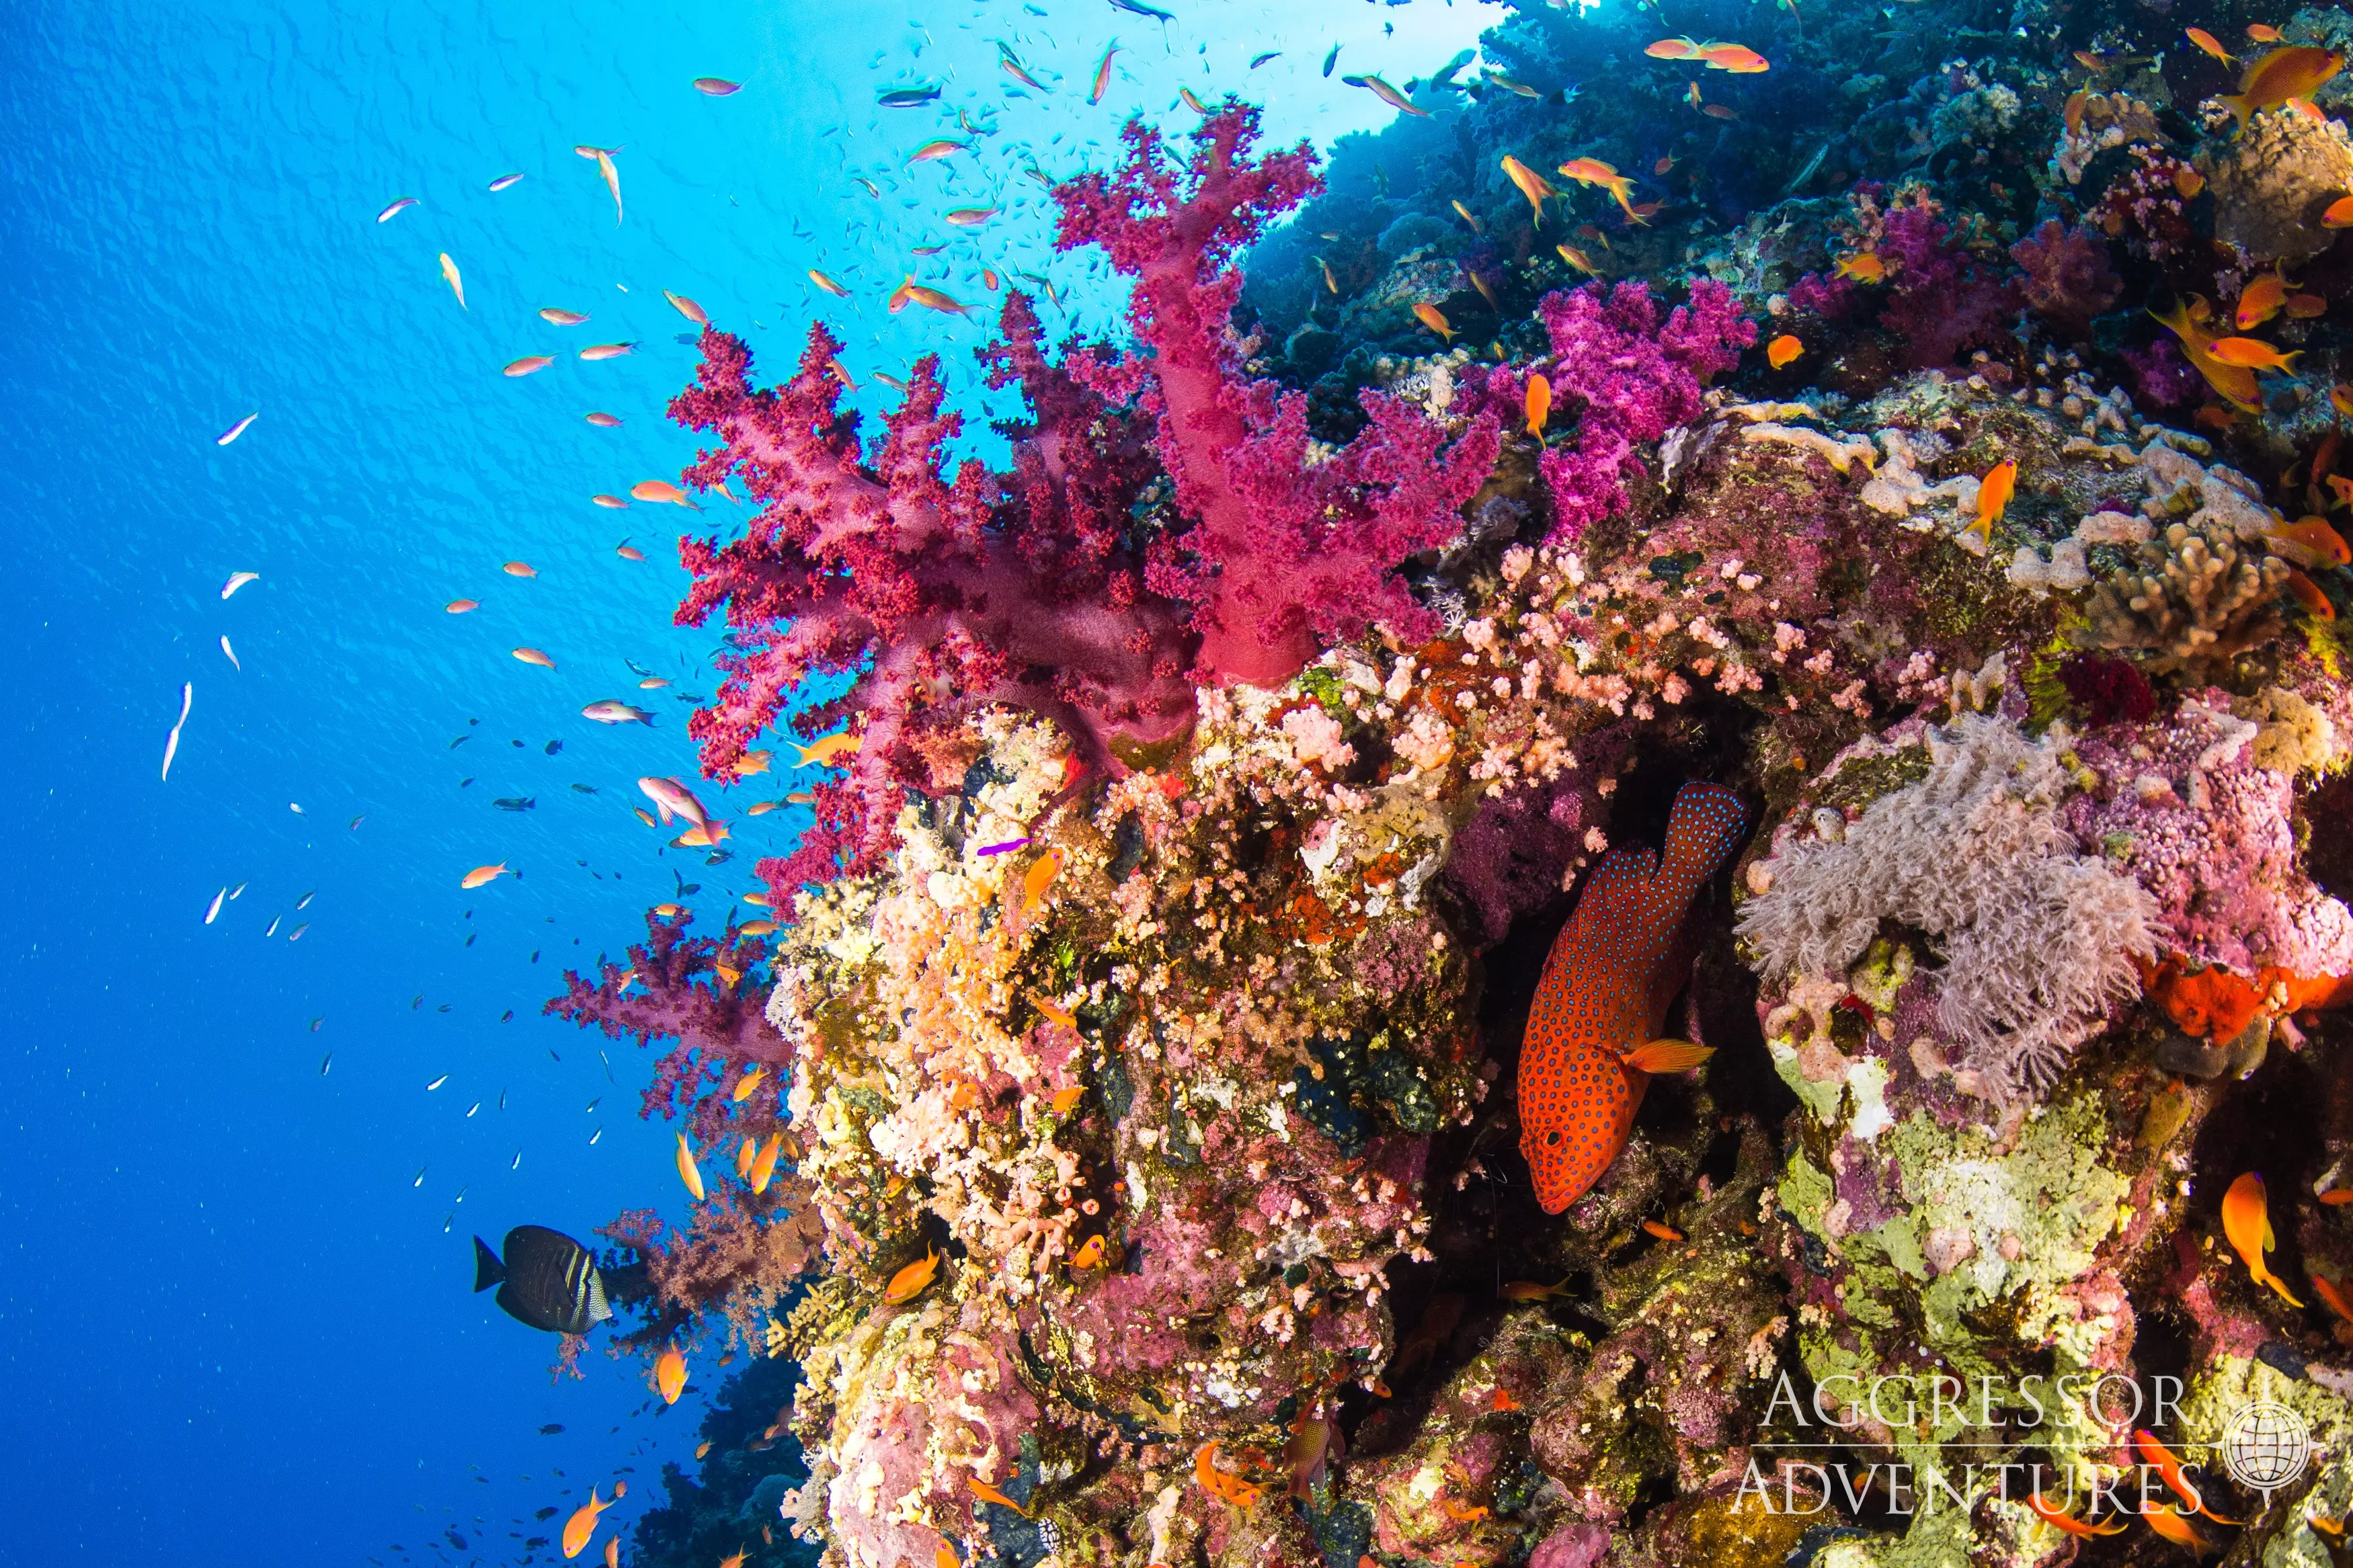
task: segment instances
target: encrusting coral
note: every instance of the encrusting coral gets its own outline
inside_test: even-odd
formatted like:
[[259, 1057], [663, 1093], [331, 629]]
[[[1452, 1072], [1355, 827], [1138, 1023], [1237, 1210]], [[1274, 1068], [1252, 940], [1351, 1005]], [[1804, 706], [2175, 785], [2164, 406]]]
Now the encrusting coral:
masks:
[[[633, 1212], [605, 1233], [650, 1280], [637, 1347], [726, 1338], [802, 1368], [789, 1418], [809, 1473], [762, 1503], [835, 1564], [1512, 1564], [2050, 1563], [2060, 1494], [2134, 1484], [2134, 1424], [2075, 1399], [2032, 1421], [2022, 1379], [2173, 1380], [2179, 1413], [2142, 1418], [2185, 1448], [2250, 1390], [2353, 1430], [2333, 1319], [2259, 1282], [2222, 1197], [2247, 1171], [2264, 1175], [2280, 1279], [2353, 1271], [2353, 1104], [2338, 1083], [2353, 968], [2342, 609], [2353, 597], [2329, 379], [2218, 360], [2224, 333], [2261, 329], [2330, 364], [2333, 269], [2270, 286], [2212, 246], [2252, 158], [2301, 110], [2261, 108], [2241, 139], [2211, 57], [2119, 33], [2067, 37], [2083, 73], [2013, 40], [1892, 83], [1879, 18], [1755, 16], [1777, 58], [1730, 84], [1568, 69], [1577, 48], [1665, 63], [1622, 18], [1528, 8], [1491, 34], [1487, 72], [1410, 82], [1432, 115], [1315, 159], [1254, 150], [1255, 116], [1231, 100], [1205, 116], [1187, 154], [1135, 125], [1118, 165], [1057, 188], [1064, 246], [1099, 245], [1131, 288], [1127, 343], [1046, 346], [1028, 300], [1009, 297], [984, 364], [1028, 404], [999, 468], [950, 456], [960, 428], [928, 361], [873, 443], [860, 442], [823, 327], [782, 387], [758, 389], [742, 341], [713, 327], [675, 416], [711, 437], [688, 482], [740, 480], [759, 510], [742, 538], [687, 540], [687, 622], [723, 614], [736, 650], [694, 732], [723, 786], [765, 726], [845, 732], [795, 853], [760, 865], [769, 921], [698, 940], [676, 911], [551, 1009], [662, 1048], [645, 1111], [678, 1119], [708, 1189], [678, 1227]], [[1541, 1212], [1518, 1154], [1520, 1047], [1542, 958], [1612, 847], [1657, 843], [1691, 778], [1734, 790], [1761, 827], [1692, 916], [1700, 957], [1651, 1009], [1696, 1070], [1658, 1076], [1616, 1162], [1556, 1218]], [[2312, 1534], [2295, 1498], [2263, 1503], [2205, 1470], [2250, 1559]], [[1535, 203], [1495, 174], [1504, 155], [1651, 171]], [[1891, 1377], [1972, 1395], [1896, 1414], [1858, 1392]]]

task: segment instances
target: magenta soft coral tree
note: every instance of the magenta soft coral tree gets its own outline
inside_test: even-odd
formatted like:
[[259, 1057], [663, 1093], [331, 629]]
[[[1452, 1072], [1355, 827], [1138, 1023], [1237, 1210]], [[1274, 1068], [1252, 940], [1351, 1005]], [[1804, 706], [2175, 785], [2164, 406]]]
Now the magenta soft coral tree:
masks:
[[[1020, 384], [1033, 417], [1014, 430], [1014, 469], [996, 474], [973, 458], [943, 471], [962, 418], [944, 407], [936, 359], [924, 359], [871, 453], [839, 404], [839, 339], [815, 326], [795, 376], [779, 388], [754, 389], [743, 341], [707, 328], [697, 384], [672, 401], [672, 418], [721, 438], [685, 475], [706, 489], [740, 478], [761, 510], [740, 542], [683, 541], [681, 560], [696, 579], [676, 618], [694, 625], [723, 610], [747, 651], [723, 656], [720, 699], [691, 721], [707, 772], [723, 777], [809, 675], [849, 675], [849, 689], [796, 721], [809, 734], [848, 719], [860, 725], [861, 747], [847, 778], [817, 787], [813, 825], [792, 857], [762, 865], [784, 916], [800, 885], [874, 870], [891, 847], [902, 784], [941, 784], [944, 741], [976, 707], [999, 705], [1034, 711], [1063, 727], [1082, 762], [1117, 773], [1113, 742], [1166, 740], [1190, 722], [1193, 678], [1268, 683], [1288, 678], [1327, 645], [1383, 624], [1410, 640], [1436, 628], [1394, 569], [1460, 531], [1459, 509], [1489, 476], [1501, 444], [1498, 419], [1482, 412], [1452, 433], [1409, 403], [1366, 393], [1367, 427], [1345, 448], [1314, 461], [1304, 396], [1246, 374], [1229, 320], [1241, 281], [1234, 253], [1315, 186], [1305, 149], [1250, 161], [1256, 111], [1231, 102], [1198, 132], [1196, 155], [1180, 168], [1154, 131], [1132, 123], [1124, 166], [1061, 186], [1063, 247], [1097, 242], [1136, 283], [1132, 318], [1143, 354], [1076, 350], [1050, 363], [1029, 301], [1016, 294], [1002, 312], [1002, 340], [985, 352], [993, 385]], [[1146, 546], [1134, 516], [1160, 474], [1173, 479], [1178, 518]]]
[[1073, 360], [1105, 388], [1137, 389], [1183, 512], [1198, 521], [1187, 531], [1161, 539], [1153, 551], [1151, 586], [1192, 606], [1206, 673], [1262, 685], [1293, 675], [1324, 647], [1384, 624], [1409, 641], [1428, 636], [1437, 624], [1394, 574], [1406, 556], [1443, 544], [1460, 531], [1459, 509], [1486, 479], [1500, 450], [1500, 422], [1482, 411], [1454, 437], [1414, 405], [1372, 391], [1359, 396], [1369, 424], [1326, 461], [1312, 462], [1307, 396], [1247, 374], [1229, 320], [1243, 280], [1233, 258], [1272, 219], [1319, 189], [1309, 147], [1250, 160], [1258, 111], [1231, 99], [1198, 131], [1195, 156], [1180, 169], [1155, 130], [1132, 121], [1123, 132], [1129, 153], [1116, 174], [1086, 174], [1055, 190], [1062, 213], [1060, 245], [1099, 244], [1120, 273], [1134, 277], [1130, 324], [1149, 358]]
[[838, 339], [816, 325], [795, 377], [777, 389], [754, 390], [744, 342], [707, 328], [697, 384], [671, 402], [672, 418], [723, 438], [687, 472], [689, 482], [710, 488], [739, 476], [761, 510], [739, 542], [682, 541], [681, 560], [695, 579], [676, 619], [696, 625], [721, 610], [749, 648], [723, 658], [720, 698], [690, 722], [708, 772], [723, 777], [809, 675], [850, 673], [849, 690], [801, 717], [807, 733], [851, 718], [862, 721], [862, 747], [847, 779], [818, 787], [814, 827], [790, 859], [763, 868], [778, 890], [871, 869], [890, 846], [901, 780], [916, 776], [922, 741], [955, 726], [975, 706], [995, 703], [1034, 710], [1061, 724], [1084, 755], [1099, 760], [1113, 735], [1165, 738], [1189, 719], [1189, 642], [1178, 609], [1144, 590], [1142, 563], [1122, 536], [1127, 510], [1153, 472], [1133, 418], [1045, 363], [1029, 301], [1016, 294], [1002, 311], [1003, 341], [990, 351], [995, 383], [1019, 382], [1029, 394], [1037, 421], [1014, 432], [1015, 470], [1003, 476], [969, 458], [944, 476], [944, 447], [962, 431], [961, 416], [944, 409], [936, 358], [921, 361], [879, 447], [862, 451], [853, 416], [839, 409]]
[[[1578, 419], [1574, 437], [1547, 448], [1541, 462], [1555, 510], [1554, 538], [1575, 542], [1589, 526], [1627, 506], [1627, 483], [1641, 471], [1638, 445], [1661, 440], [1670, 429], [1697, 417], [1706, 380], [1736, 365], [1741, 350], [1754, 343], [1757, 328], [1742, 315], [1729, 289], [1703, 279], [1693, 283], [1688, 303], [1675, 308], [1662, 324], [1658, 305], [1642, 281], [1620, 282], [1613, 289], [1598, 284], [1547, 295], [1538, 308], [1550, 337], [1552, 355], [1544, 365], [1558, 410]], [[1492, 390], [1503, 400], [1516, 403], [1521, 391], [1508, 372], [1497, 372]]]

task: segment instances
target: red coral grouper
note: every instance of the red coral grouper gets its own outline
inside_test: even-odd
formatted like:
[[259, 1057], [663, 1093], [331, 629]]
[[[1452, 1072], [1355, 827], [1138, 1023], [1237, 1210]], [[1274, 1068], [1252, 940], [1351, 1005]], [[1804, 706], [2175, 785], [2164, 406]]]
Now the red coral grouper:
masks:
[[1534, 1001], [1518, 1072], [1522, 1145], [1544, 1211], [1560, 1213], [1597, 1181], [1625, 1145], [1651, 1074], [1695, 1067], [1710, 1051], [1683, 1041], [1657, 1039], [1666, 1011], [1689, 973], [1699, 935], [1698, 892], [1731, 854], [1746, 826], [1746, 809], [1732, 791], [1695, 781], [1679, 791], [1671, 814], [1663, 866], [1649, 848], [1623, 845], [1609, 851], [1592, 874], [1569, 922], [1554, 943]]

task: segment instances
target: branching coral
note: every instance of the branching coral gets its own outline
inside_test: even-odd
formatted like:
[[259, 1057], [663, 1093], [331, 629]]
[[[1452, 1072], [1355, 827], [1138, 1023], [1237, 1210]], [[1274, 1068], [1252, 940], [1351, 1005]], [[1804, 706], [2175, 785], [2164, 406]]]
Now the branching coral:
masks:
[[2118, 568], [2099, 583], [2086, 609], [2087, 625], [2076, 633], [2078, 642], [2088, 648], [2133, 654], [2150, 674], [2206, 670], [2218, 667], [2277, 634], [2282, 625], [2280, 604], [2292, 571], [2284, 562], [2241, 544], [2231, 530], [2216, 521], [2195, 519], [2170, 524], [2160, 536], [2137, 547], [2138, 564]]
[[617, 1342], [639, 1349], [659, 1346], [700, 1319], [722, 1317], [746, 1346], [763, 1344], [763, 1320], [817, 1264], [821, 1236], [808, 1184], [789, 1171], [774, 1178], [762, 1194], [726, 1185], [695, 1205], [685, 1233], [668, 1226], [653, 1210], [627, 1211], [597, 1232], [643, 1262], [653, 1294], [642, 1325]]
[[1742, 910], [1738, 928], [1769, 976], [1838, 974], [1862, 954], [1885, 918], [1920, 929], [1939, 942], [1947, 962], [1937, 1020], [1998, 1097], [2051, 1079], [2092, 1022], [2138, 988], [2132, 959], [2155, 954], [2157, 902], [2134, 881], [2082, 855], [2054, 810], [2072, 784], [2054, 742], [2032, 742], [2007, 720], [1966, 713], [1951, 731], [1928, 731], [1926, 776], [1874, 801], [1836, 837], [1788, 842], [1769, 863], [1768, 889]]
[[1500, 423], [1485, 412], [1451, 435], [1411, 405], [1373, 392], [1360, 398], [1368, 426], [1328, 461], [1310, 462], [1307, 398], [1245, 374], [1229, 321], [1242, 279], [1229, 261], [1272, 218], [1316, 189], [1312, 153], [1303, 148], [1250, 160], [1258, 111], [1231, 100], [1196, 132], [1197, 152], [1180, 174], [1156, 131], [1134, 121], [1123, 132], [1128, 155], [1115, 174], [1087, 174], [1057, 188], [1060, 245], [1100, 244], [1119, 273], [1135, 277], [1129, 320], [1150, 360], [1073, 359], [1072, 368], [1119, 396], [1139, 390], [1181, 510], [1198, 521], [1155, 547], [1150, 586], [1194, 606], [1204, 667], [1220, 677], [1266, 684], [1294, 674], [1319, 647], [1385, 622], [1409, 641], [1427, 637], [1437, 624], [1390, 574], [1405, 557], [1459, 534], [1458, 510], [1486, 479], [1500, 445]]

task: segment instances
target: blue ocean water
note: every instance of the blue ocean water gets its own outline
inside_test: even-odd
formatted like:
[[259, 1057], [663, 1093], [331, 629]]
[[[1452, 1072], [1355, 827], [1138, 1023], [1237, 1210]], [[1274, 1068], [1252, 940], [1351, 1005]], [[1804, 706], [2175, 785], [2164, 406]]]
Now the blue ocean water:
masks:
[[[17, 541], [1, 594], [12, 688], [5, 797], [18, 829], [0, 961], [0, 1335], [7, 1360], [0, 1435], [16, 1498], [0, 1562], [316, 1563], [514, 1561], [511, 1522], [630, 1473], [622, 1528], [692, 1446], [697, 1398], [648, 1415], [640, 1364], [585, 1356], [583, 1381], [550, 1377], [554, 1345], [470, 1294], [470, 1237], [532, 1221], [586, 1234], [622, 1207], [677, 1204], [667, 1131], [637, 1117], [643, 1054], [538, 1016], [563, 972], [642, 932], [641, 910], [696, 880], [708, 927], [804, 818], [794, 809], [747, 821], [735, 860], [709, 868], [637, 820], [635, 778], [691, 768], [683, 726], [716, 633], [673, 629], [679, 531], [738, 526], [742, 510], [600, 510], [588, 498], [676, 474], [694, 446], [659, 415], [695, 362], [669, 289], [751, 339], [774, 377], [821, 310], [861, 382], [936, 348], [968, 394], [985, 325], [881, 306], [908, 272], [979, 304], [981, 265], [1052, 278], [1071, 326], [1111, 329], [1120, 300], [1090, 259], [1051, 257], [1039, 182], [1103, 163], [1128, 112], [1185, 128], [1177, 86], [1266, 103], [1270, 138], [1323, 143], [1390, 117], [1372, 96], [1318, 74], [1325, 49], [1398, 81], [1474, 42], [1484, 6], [1192, 0], [1167, 24], [1094, 0], [964, 6], [224, 4], [200, 7], [94, 4], [12, 12], [0, 104], [0, 241], [12, 286], [0, 300], [0, 447]], [[594, 725], [578, 710], [604, 697], [642, 702], [657, 727]], [[913, 111], [876, 109], [878, 89], [937, 82], [943, 97]], [[622, 213], [579, 143], [616, 148]], [[975, 151], [910, 169], [907, 153], [942, 135]], [[1117, 42], [1106, 101], [1085, 103], [1099, 58]], [[1048, 90], [1023, 89], [999, 68], [1000, 42]], [[977, 231], [941, 225], [956, 206], [1000, 209]], [[190, 710], [167, 780], [161, 768], [185, 684]], [[466, 892], [463, 872], [496, 861], [518, 874]], [[839, 303], [816, 292], [812, 267], [856, 290]], [[545, 353], [549, 369], [510, 380], [500, 366]], [[584, 363], [579, 348], [616, 341], [629, 356]], [[716, 99], [690, 85], [706, 75], [744, 83]], [[540, 307], [586, 312], [584, 325], [549, 326]]]

